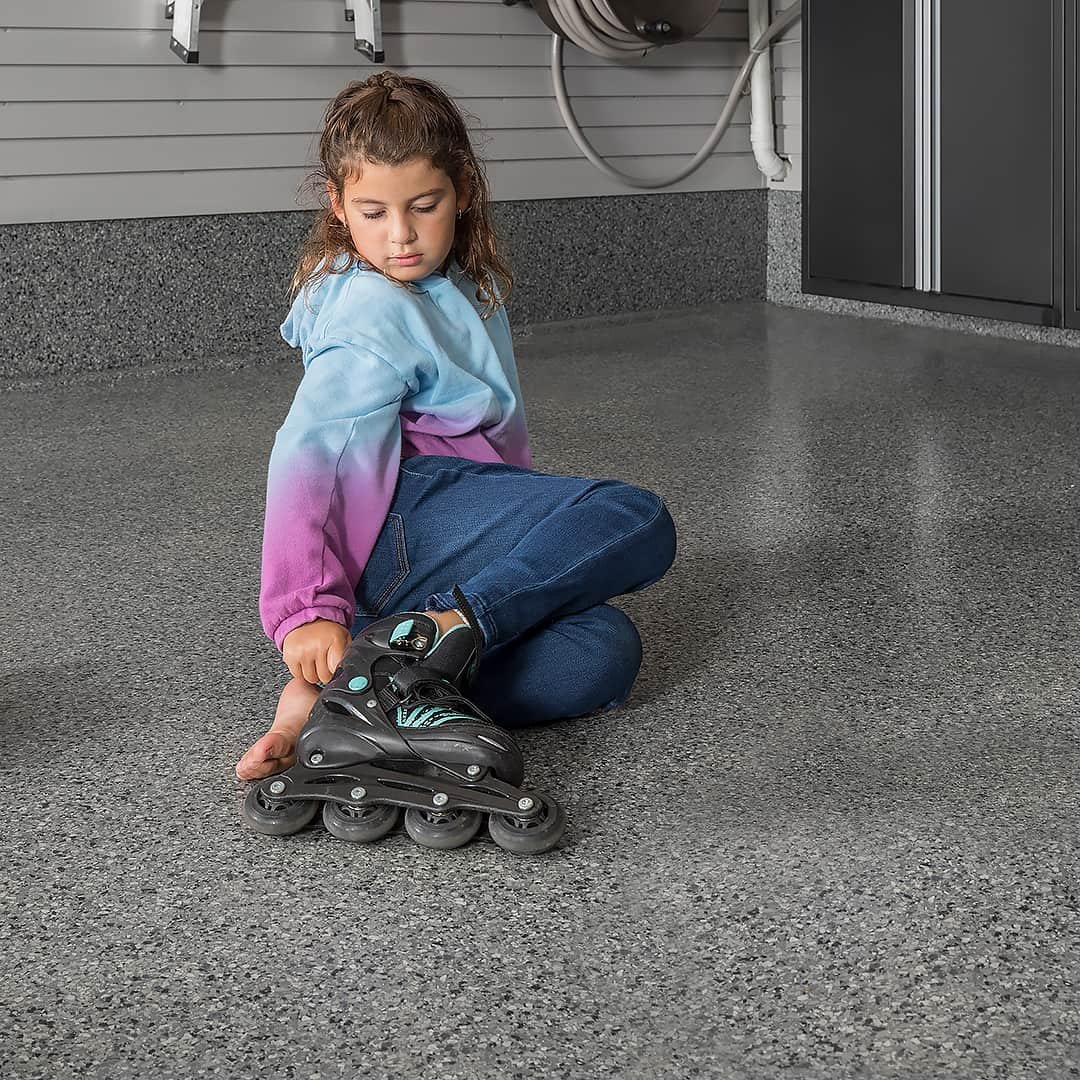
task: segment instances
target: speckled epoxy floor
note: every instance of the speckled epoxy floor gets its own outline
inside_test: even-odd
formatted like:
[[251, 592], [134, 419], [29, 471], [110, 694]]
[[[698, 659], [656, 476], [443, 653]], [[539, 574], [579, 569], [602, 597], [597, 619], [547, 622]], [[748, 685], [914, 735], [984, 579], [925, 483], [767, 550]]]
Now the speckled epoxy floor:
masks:
[[447, 854], [419, 848], [401, 834], [368, 848], [337, 843], [319, 828], [277, 841], [241, 828], [233, 762], [268, 722], [286, 670], [258, 624], [256, 602], [266, 458], [300, 372], [298, 364], [125, 379], [6, 394], [3, 411], [2, 750], [4, 789], [0, 891], [0, 1075], [24, 1078], [121, 1077], [656, 1078], [1068, 1077], [1080, 1073], [1080, 878], [1077, 863], [1080, 619], [1077, 615], [1080, 353], [748, 303], [627, 321], [538, 327], [516, 344], [537, 469], [625, 479], [662, 493], [679, 529], [679, 558], [660, 584], [617, 601], [639, 624], [647, 655], [631, 700], [614, 714], [521, 732], [530, 780], [566, 802], [570, 822], [562, 847], [544, 858], [516, 859], [484, 841]]

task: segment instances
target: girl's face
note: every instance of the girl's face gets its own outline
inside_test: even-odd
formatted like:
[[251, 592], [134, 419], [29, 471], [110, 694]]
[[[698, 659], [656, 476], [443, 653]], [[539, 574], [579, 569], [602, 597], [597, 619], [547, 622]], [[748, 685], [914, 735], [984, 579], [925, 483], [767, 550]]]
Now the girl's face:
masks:
[[[389, 166], [363, 162], [362, 177], [346, 179], [343, 195], [340, 201], [329, 182], [326, 187], [335, 214], [348, 228], [356, 251], [368, 262], [397, 280], [418, 280], [444, 268], [453, 247], [457, 211], [467, 206], [467, 196], [458, 197], [450, 178], [424, 158], [416, 158], [402, 165]], [[400, 261], [400, 255], [420, 255], [419, 259]]]

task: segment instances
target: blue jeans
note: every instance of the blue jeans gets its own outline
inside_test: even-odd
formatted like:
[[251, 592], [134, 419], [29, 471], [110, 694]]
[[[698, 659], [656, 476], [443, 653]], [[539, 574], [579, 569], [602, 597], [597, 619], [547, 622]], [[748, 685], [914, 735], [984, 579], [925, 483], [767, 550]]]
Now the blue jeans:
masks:
[[549, 475], [513, 465], [477, 462], [453, 456], [423, 455], [403, 459], [391, 508], [357, 589], [357, 614], [350, 632], [355, 635], [376, 619], [401, 611], [446, 610], [456, 606], [449, 589], [456, 583], [472, 607], [486, 640], [479, 667], [466, 695], [502, 727], [513, 728], [615, 708], [627, 699], [640, 667], [643, 652], [637, 629], [627, 615], [604, 601], [621, 594], [639, 591], [661, 579], [677, 554], [675, 526], [660, 496], [618, 480]]

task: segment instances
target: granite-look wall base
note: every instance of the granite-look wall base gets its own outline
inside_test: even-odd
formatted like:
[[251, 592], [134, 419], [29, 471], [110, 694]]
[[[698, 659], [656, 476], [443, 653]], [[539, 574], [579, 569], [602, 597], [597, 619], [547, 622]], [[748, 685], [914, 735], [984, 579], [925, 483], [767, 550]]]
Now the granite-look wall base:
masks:
[[[8, 387], [59, 383], [84, 374], [222, 367], [274, 362], [296, 354], [282, 342], [278, 329], [288, 310], [287, 291], [296, 258], [315, 214], [310, 211], [0, 226], [0, 375]], [[506, 307], [516, 333], [543, 322], [689, 307], [724, 300], [763, 298], [765, 287], [766, 198], [761, 190], [729, 191], [518, 201], [493, 204], [494, 222], [515, 273], [515, 288]]]
[[983, 335], [1074, 347], [1080, 346], [1080, 331], [1023, 324], [977, 317], [807, 294], [802, 292], [802, 193], [770, 189], [768, 196], [767, 300], [778, 305], [808, 308], [831, 313], [887, 319], [898, 322], [936, 327]]

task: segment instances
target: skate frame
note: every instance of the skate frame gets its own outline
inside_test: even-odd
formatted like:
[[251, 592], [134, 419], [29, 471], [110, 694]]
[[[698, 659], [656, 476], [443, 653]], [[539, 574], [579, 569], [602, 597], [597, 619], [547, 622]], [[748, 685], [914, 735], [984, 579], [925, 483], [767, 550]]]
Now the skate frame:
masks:
[[[356, 806], [385, 803], [432, 812], [445, 812], [457, 809], [469, 809], [487, 813], [499, 813], [527, 821], [542, 811], [542, 802], [534, 797], [529, 809], [522, 809], [519, 802], [521, 792], [492, 776], [481, 783], [464, 785], [445, 780], [360, 765], [344, 767], [331, 772], [306, 767], [298, 763], [288, 770], [258, 782], [274, 801], [317, 800], [346, 803]], [[270, 782], [285, 782], [285, 791], [269, 793]], [[358, 799], [352, 795], [357, 787], [363, 788], [364, 796]]]

